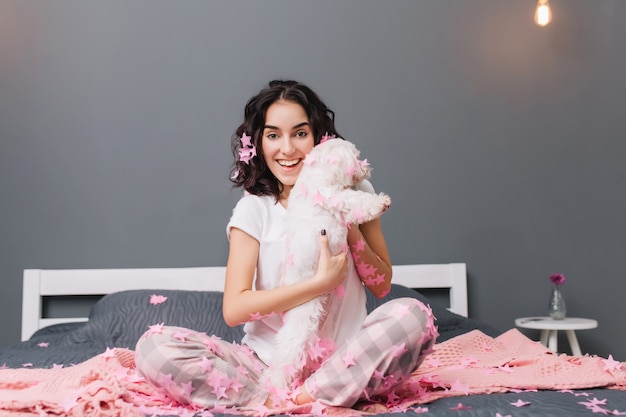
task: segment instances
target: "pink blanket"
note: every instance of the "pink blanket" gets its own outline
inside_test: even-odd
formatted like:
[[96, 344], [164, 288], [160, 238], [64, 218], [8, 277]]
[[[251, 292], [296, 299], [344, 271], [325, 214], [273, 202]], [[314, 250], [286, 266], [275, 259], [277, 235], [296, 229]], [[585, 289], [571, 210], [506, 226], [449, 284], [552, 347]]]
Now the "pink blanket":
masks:
[[515, 328], [494, 339], [478, 331], [473, 331], [436, 345], [435, 350], [413, 374], [410, 380], [403, 385], [405, 395], [400, 400], [404, 406], [427, 403], [439, 398], [462, 395], [504, 392], [515, 390], [560, 390], [594, 388], [601, 387], [626, 390], [626, 363], [594, 356], [572, 356], [554, 353], [539, 343], [529, 339]]
[[[509, 391], [515, 389], [576, 389], [600, 387], [626, 390], [626, 364], [594, 356], [575, 357], [555, 354], [513, 329], [494, 339], [478, 331], [473, 331], [436, 345], [434, 351], [416, 372], [393, 393], [382, 399], [374, 399], [396, 410], [405, 409], [416, 404], [424, 404], [444, 397]], [[59, 415], [96, 417], [113, 416], [123, 417], [156, 414], [173, 414], [190, 417], [196, 412], [207, 415], [211, 413], [176, 404], [148, 384], [139, 376], [134, 367], [134, 352], [127, 349], [113, 349], [73, 367], [45, 369], [0, 369], [0, 415], [25, 416]], [[326, 409], [327, 414], [345, 414], [341, 409]], [[237, 410], [226, 410], [231, 414]]]

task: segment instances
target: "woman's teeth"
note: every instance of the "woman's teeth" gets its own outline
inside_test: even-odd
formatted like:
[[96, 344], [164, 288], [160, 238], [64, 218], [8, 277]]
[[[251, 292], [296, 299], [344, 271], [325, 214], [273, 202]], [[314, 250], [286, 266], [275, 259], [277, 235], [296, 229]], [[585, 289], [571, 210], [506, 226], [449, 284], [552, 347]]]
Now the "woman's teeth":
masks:
[[288, 167], [296, 165], [299, 161], [300, 160], [294, 160], [290, 161], [283, 160], [277, 162], [282, 166]]

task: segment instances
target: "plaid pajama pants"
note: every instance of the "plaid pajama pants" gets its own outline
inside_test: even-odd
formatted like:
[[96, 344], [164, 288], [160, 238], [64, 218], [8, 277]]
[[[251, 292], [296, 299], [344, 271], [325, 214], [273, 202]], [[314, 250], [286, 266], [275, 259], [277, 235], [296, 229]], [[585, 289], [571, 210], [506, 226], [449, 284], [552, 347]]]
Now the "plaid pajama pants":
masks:
[[[305, 382], [306, 389], [312, 396], [323, 404], [350, 407], [360, 400], [383, 398], [416, 369], [430, 350], [437, 334], [430, 308], [413, 298], [398, 298], [383, 304], [369, 314], [356, 335], [338, 348]], [[269, 395], [262, 382], [262, 375], [267, 366], [246, 346], [224, 341], [214, 336], [177, 327], [164, 327], [159, 330], [149, 330], [138, 341], [136, 347], [136, 365], [139, 372], [152, 384], [163, 391], [171, 398], [182, 404], [194, 404], [201, 407], [210, 408], [217, 406], [253, 407], [264, 403]]]

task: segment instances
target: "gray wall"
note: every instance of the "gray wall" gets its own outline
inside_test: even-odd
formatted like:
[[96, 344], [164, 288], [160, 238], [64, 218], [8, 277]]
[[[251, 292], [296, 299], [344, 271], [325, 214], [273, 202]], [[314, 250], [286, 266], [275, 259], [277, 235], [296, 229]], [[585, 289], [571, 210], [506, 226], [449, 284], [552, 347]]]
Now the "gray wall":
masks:
[[564, 291], [570, 315], [597, 318], [599, 329], [579, 332], [582, 350], [626, 360], [626, 337], [621, 320], [626, 315], [623, 259], [626, 247], [625, 142], [626, 77], [626, 2], [617, 0], [551, 0], [555, 21], [544, 29], [533, 24], [534, 5], [532, 0], [345, 1], [163, 1], [3, 0], [0, 4], [0, 274], [2, 278], [0, 344], [19, 341], [22, 269], [29, 268], [161, 267], [223, 265], [228, 254], [224, 228], [239, 192], [231, 190], [228, 179], [230, 135], [241, 119], [244, 102], [271, 78], [295, 78], [310, 84], [336, 111], [339, 131], [357, 143], [374, 168], [374, 187], [390, 194], [395, 202], [382, 221], [394, 263], [467, 262], [469, 274], [470, 315], [502, 329], [512, 328], [515, 317], [545, 314], [550, 290], [548, 275], [562, 271], [568, 278]]

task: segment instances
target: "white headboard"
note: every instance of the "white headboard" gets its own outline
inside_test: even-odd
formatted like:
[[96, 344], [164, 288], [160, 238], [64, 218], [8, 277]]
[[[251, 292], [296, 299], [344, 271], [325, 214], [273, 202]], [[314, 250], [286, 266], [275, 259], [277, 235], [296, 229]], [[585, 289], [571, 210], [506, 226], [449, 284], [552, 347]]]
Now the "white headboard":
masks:
[[[193, 268], [142, 268], [120, 269], [72, 269], [60, 270], [26, 269], [23, 275], [22, 340], [28, 340], [35, 331], [46, 326], [61, 323], [87, 321], [87, 317], [47, 318], [43, 316], [42, 304], [44, 297], [87, 295], [104, 295], [119, 291], [137, 289], [162, 289], [208, 291], [223, 291], [225, 271], [226, 267], [195, 267]], [[410, 288], [421, 289], [433, 288], [442, 289], [449, 289], [450, 305], [449, 310], [460, 315], [468, 316], [466, 273], [466, 265], [462, 263], [447, 264], [397, 265], [393, 267], [393, 282]]]

